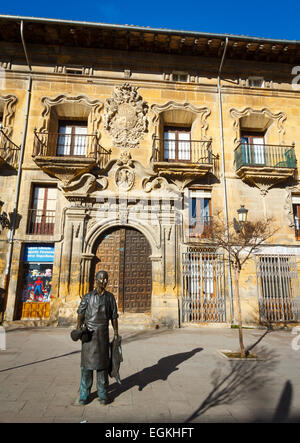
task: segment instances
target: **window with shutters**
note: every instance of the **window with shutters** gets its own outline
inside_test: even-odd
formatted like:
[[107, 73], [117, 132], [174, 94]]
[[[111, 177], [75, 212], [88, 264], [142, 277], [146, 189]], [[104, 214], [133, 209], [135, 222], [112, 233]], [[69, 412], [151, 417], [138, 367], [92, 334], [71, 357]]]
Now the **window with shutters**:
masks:
[[54, 235], [55, 217], [57, 194], [57, 188], [52, 186], [38, 185], [34, 185], [32, 192], [30, 205], [28, 217], [28, 225], [27, 232], [28, 234], [43, 235]]
[[243, 145], [245, 158], [244, 159], [245, 164], [258, 165], [265, 165], [265, 148], [264, 133], [256, 132], [258, 133], [245, 132], [241, 132], [241, 144]]
[[56, 154], [59, 156], [86, 156], [87, 140], [87, 122], [83, 121], [59, 121], [58, 130], [57, 147]]
[[164, 127], [164, 160], [167, 161], [185, 161], [183, 162], [191, 161], [191, 127]]
[[203, 189], [197, 189], [195, 190], [189, 190], [189, 238], [192, 239], [207, 238], [210, 236], [211, 216], [211, 192]]

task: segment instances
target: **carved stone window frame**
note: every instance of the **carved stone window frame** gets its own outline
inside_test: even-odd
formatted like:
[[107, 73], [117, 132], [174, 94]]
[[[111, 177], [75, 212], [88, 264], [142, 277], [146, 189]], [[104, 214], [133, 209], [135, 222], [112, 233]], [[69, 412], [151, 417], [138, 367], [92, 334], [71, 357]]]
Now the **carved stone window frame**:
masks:
[[300, 183], [297, 185], [293, 186], [289, 186], [285, 188], [286, 195], [285, 197], [284, 210], [288, 220], [288, 225], [290, 228], [294, 228], [295, 226], [294, 216], [293, 211], [293, 197], [298, 196], [299, 198], [300, 194]]
[[98, 138], [100, 135], [99, 131], [101, 119], [101, 110], [103, 106], [103, 102], [99, 100], [95, 99], [90, 99], [84, 95], [73, 96], [61, 95], [54, 98], [48, 97], [43, 97], [41, 100], [43, 109], [41, 114], [42, 122], [39, 128], [38, 132], [47, 132], [49, 128], [51, 114], [51, 110], [55, 107], [62, 104], [67, 104], [72, 103], [80, 105], [81, 104], [90, 107], [90, 112], [88, 118], [88, 126], [92, 133], [98, 132]]
[[1, 108], [3, 104], [3, 112], [2, 129], [5, 134], [9, 137], [11, 137], [13, 132], [13, 121], [14, 121], [16, 105], [18, 100], [16, 96], [12, 95], [0, 95], [0, 98]]
[[240, 122], [241, 118], [248, 116], [251, 114], [257, 114], [268, 117], [270, 119], [274, 122], [269, 126], [272, 126], [275, 122], [278, 138], [278, 144], [283, 146], [284, 142], [284, 138], [285, 132], [284, 123], [287, 118], [286, 114], [283, 112], [279, 112], [275, 114], [270, 111], [270, 110], [266, 108], [260, 109], [256, 109], [248, 107], [243, 110], [231, 109], [230, 114], [233, 119], [233, 126], [235, 135], [234, 142], [234, 148], [238, 147], [240, 140]]
[[[153, 138], [160, 134], [161, 117], [164, 112], [175, 110], [174, 111], [178, 110], [185, 111], [189, 112], [195, 115], [194, 122], [193, 120], [192, 126], [197, 126], [200, 131], [201, 136], [201, 140], [208, 140], [207, 134], [208, 128], [208, 123], [207, 119], [211, 113], [210, 109], [206, 107], [197, 107], [189, 103], [181, 103], [170, 101], [162, 105], [154, 104], [150, 107], [154, 114], [154, 117], [152, 121], [154, 126], [154, 131]], [[173, 123], [176, 124], [176, 122]]]

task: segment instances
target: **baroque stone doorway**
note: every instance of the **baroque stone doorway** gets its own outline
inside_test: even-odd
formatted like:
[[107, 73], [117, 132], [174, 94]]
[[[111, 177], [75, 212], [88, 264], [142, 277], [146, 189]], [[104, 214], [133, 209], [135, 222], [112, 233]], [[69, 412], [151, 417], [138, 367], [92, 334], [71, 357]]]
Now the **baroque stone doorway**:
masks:
[[93, 287], [95, 275], [100, 269], [106, 270], [109, 275], [109, 280], [107, 290], [113, 293], [117, 301], [119, 311], [140, 313], [149, 312], [151, 308], [152, 280], [152, 266], [150, 258], [151, 252], [151, 248], [147, 240], [143, 234], [136, 229], [125, 227], [108, 229], [100, 238], [95, 248], [95, 260], [93, 264], [92, 283]]

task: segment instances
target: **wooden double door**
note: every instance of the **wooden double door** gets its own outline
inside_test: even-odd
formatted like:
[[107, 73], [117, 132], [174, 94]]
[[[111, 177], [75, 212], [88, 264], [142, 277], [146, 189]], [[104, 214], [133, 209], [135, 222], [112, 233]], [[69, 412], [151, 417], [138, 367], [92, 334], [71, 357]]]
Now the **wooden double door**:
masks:
[[117, 228], [106, 231], [105, 235], [101, 238], [96, 249], [93, 277], [93, 285], [95, 274], [100, 270], [107, 270], [109, 278], [107, 289], [108, 291], [113, 293], [117, 301], [119, 312], [149, 312], [151, 308], [152, 278], [152, 267], [150, 257], [151, 253], [151, 249], [147, 240], [141, 232], [131, 228]]

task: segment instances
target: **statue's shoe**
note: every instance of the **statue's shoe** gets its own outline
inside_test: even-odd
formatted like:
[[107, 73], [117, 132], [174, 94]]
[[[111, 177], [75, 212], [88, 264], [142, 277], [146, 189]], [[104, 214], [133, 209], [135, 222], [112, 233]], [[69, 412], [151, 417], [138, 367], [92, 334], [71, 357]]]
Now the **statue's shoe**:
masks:
[[106, 399], [99, 399], [99, 403], [102, 405], [107, 405], [108, 404], [108, 400]]
[[79, 399], [78, 404], [81, 405], [85, 405], [89, 402], [88, 401], [83, 399]]

